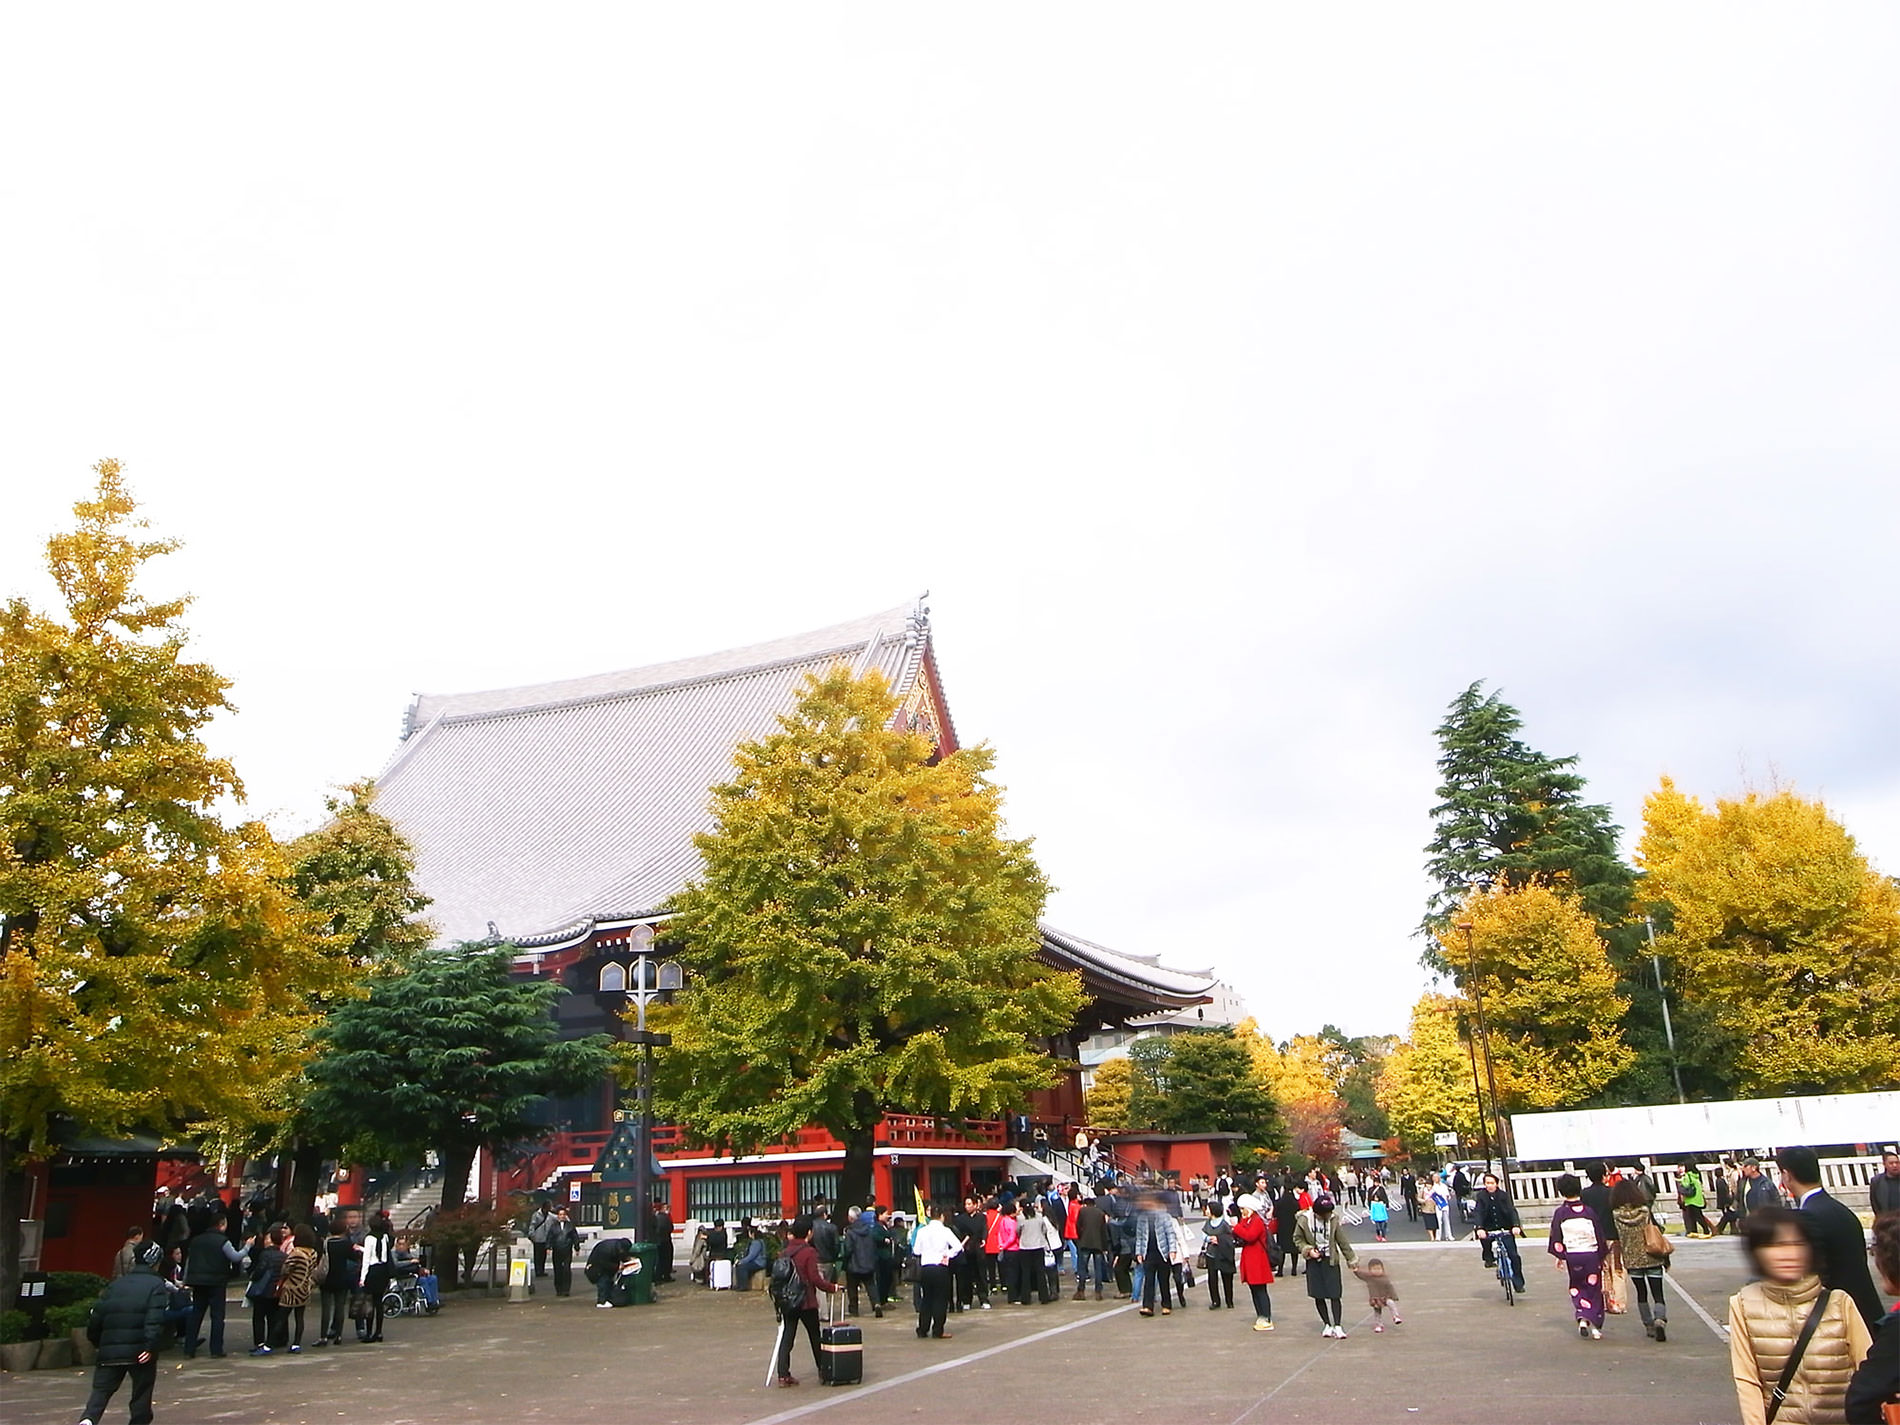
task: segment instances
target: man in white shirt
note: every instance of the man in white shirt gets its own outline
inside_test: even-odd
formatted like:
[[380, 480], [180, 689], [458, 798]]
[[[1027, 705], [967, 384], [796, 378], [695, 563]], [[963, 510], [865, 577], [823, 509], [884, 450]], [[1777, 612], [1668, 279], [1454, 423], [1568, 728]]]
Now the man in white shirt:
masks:
[[919, 1264], [920, 1306], [916, 1333], [919, 1338], [952, 1339], [944, 1328], [951, 1288], [951, 1262], [963, 1251], [961, 1239], [945, 1223], [945, 1206], [938, 1203], [931, 1206], [928, 1220], [917, 1229], [912, 1247]]

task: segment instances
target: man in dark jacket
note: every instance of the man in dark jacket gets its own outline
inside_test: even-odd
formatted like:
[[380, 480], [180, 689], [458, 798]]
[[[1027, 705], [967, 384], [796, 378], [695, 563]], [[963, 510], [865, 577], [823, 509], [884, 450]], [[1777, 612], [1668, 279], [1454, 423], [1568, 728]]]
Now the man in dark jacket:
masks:
[[589, 1254], [584, 1271], [587, 1278], [595, 1285], [597, 1296], [596, 1309], [614, 1307], [618, 1279], [622, 1265], [634, 1256], [633, 1245], [630, 1239], [623, 1237], [603, 1238], [597, 1240]]
[[963, 1251], [954, 1259], [957, 1279], [954, 1310], [989, 1309], [985, 1278], [984, 1245], [987, 1223], [979, 1195], [965, 1196], [963, 1211], [948, 1223], [962, 1241]]
[[830, 1281], [836, 1281], [841, 1252], [841, 1240], [839, 1228], [830, 1215], [827, 1199], [821, 1196], [811, 1210], [812, 1228], [810, 1243], [819, 1263], [821, 1273]]
[[130, 1425], [149, 1425], [153, 1418], [152, 1399], [157, 1373], [155, 1358], [161, 1344], [170, 1289], [156, 1272], [164, 1257], [163, 1245], [153, 1240], [140, 1247], [130, 1272], [112, 1282], [92, 1308], [86, 1334], [98, 1350], [91, 1391], [81, 1425], [98, 1425], [113, 1394], [129, 1374], [131, 1380]]
[[193, 1358], [203, 1343], [202, 1328], [207, 1315], [211, 1321], [210, 1354], [214, 1357], [225, 1356], [224, 1335], [227, 1295], [234, 1268], [242, 1272], [250, 1266], [248, 1256], [232, 1245], [226, 1232], [226, 1215], [221, 1211], [214, 1215], [206, 1227], [190, 1239], [186, 1249], [183, 1280], [191, 1292], [193, 1301], [187, 1337], [186, 1355]]
[[1098, 1200], [1089, 1199], [1081, 1202], [1077, 1210], [1075, 1242], [1078, 1254], [1078, 1264], [1075, 1300], [1083, 1300], [1088, 1283], [1093, 1278], [1095, 1300], [1102, 1300], [1104, 1285], [1108, 1275], [1109, 1223]]
[[1882, 1172], [1872, 1179], [1869, 1186], [1869, 1204], [1874, 1218], [1892, 1214], [1900, 1214], [1900, 1148], [1888, 1146], [1882, 1154]]
[[1580, 1199], [1596, 1218], [1606, 1242], [1617, 1242], [1616, 1228], [1610, 1203], [1611, 1189], [1606, 1180], [1609, 1174], [1608, 1165], [1600, 1161], [1586, 1165], [1586, 1174], [1590, 1182], [1580, 1192]]
[[1526, 1289], [1521, 1257], [1516, 1246], [1516, 1237], [1522, 1235], [1521, 1219], [1510, 1194], [1502, 1189], [1497, 1174], [1485, 1173], [1481, 1187], [1474, 1196], [1473, 1225], [1483, 1243], [1486, 1266], [1495, 1266], [1494, 1250], [1502, 1251], [1512, 1266], [1513, 1289], [1521, 1294]]
[[1885, 1306], [1869, 1271], [1866, 1236], [1857, 1217], [1848, 1206], [1829, 1195], [1820, 1185], [1821, 1174], [1817, 1152], [1810, 1147], [1790, 1147], [1776, 1154], [1784, 1188], [1803, 1214], [1804, 1226], [1815, 1250], [1817, 1272], [1824, 1286], [1845, 1292], [1853, 1301], [1872, 1332], [1885, 1314]]

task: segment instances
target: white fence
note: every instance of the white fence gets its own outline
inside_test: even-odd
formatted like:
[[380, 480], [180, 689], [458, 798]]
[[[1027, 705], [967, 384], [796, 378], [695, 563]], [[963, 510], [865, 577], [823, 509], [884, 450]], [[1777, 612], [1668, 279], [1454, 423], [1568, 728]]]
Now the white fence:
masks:
[[[1882, 1159], [1872, 1156], [1821, 1160], [1822, 1187], [1857, 1211], [1864, 1207], [1869, 1183], [1882, 1169]], [[1560, 1200], [1555, 1181], [1568, 1170], [1583, 1176], [1582, 1167], [1567, 1162], [1562, 1169], [1512, 1172], [1511, 1181], [1513, 1200], [1528, 1204], [1553, 1204]], [[1661, 1198], [1673, 1203], [1679, 1164], [1655, 1164], [1650, 1169]], [[1696, 1163], [1704, 1178], [1705, 1211], [1713, 1212], [1715, 1197], [1711, 1177], [1720, 1164], [1711, 1161]], [[1778, 1171], [1771, 1160], [1764, 1160], [1762, 1168], [1772, 1181], [1778, 1181]], [[1621, 1160], [1623, 1166], [1628, 1166], [1628, 1160]]]

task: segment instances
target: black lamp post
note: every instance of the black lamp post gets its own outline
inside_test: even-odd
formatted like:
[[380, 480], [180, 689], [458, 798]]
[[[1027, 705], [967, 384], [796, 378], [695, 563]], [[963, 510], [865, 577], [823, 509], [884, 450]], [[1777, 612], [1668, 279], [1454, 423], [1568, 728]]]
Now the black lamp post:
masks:
[[1508, 1193], [1510, 1182], [1501, 1120], [1497, 1120], [1498, 1100], [1493, 1062], [1488, 1039], [1488, 1030], [1475, 958], [1474, 925], [1468, 921], [1459, 923], [1456, 928], [1463, 932], [1466, 942], [1470, 982], [1479, 1038], [1482, 1042], [1486, 1082], [1489, 1089], [1489, 1114], [1481, 1113], [1481, 1129], [1490, 1121], [1496, 1133], [1486, 1132], [1486, 1146], [1487, 1162], [1491, 1159], [1490, 1142], [1494, 1138], [1497, 1145], [1497, 1159], [1502, 1184]]
[[652, 1187], [651, 1175], [653, 1119], [651, 1101], [652, 1048], [670, 1046], [670, 1035], [648, 1031], [646, 1027], [646, 1007], [656, 999], [665, 1002], [684, 985], [683, 967], [676, 961], [657, 962], [652, 954], [653, 928], [642, 924], [630, 932], [629, 943], [633, 953], [628, 994], [636, 1006], [636, 1028], [625, 1040], [642, 1048], [637, 1077], [636, 1097], [641, 1135], [634, 1169], [635, 1243], [646, 1243], [649, 1239]]

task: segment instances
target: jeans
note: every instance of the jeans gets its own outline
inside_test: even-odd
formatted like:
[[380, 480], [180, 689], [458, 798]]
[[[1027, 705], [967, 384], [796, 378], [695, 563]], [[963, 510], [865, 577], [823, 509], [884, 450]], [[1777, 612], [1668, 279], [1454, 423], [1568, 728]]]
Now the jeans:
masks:
[[1083, 1251], [1077, 1248], [1076, 1286], [1078, 1293], [1086, 1289], [1091, 1280], [1097, 1292], [1102, 1289], [1109, 1275], [1108, 1254], [1100, 1251]]
[[1272, 1311], [1270, 1289], [1267, 1284], [1250, 1284], [1249, 1288], [1257, 1320], [1272, 1321]]
[[210, 1353], [216, 1357], [225, 1354], [224, 1334], [228, 1288], [223, 1284], [214, 1286], [190, 1286], [193, 1302], [188, 1334], [188, 1351], [194, 1353], [203, 1344], [201, 1334], [203, 1323], [208, 1314], [211, 1323], [210, 1338]]
[[139, 1364], [128, 1362], [109, 1363], [101, 1362], [95, 1364], [91, 1391], [84, 1412], [84, 1418], [103, 1423], [106, 1408], [122, 1381], [129, 1376], [131, 1380], [131, 1393], [129, 1403], [131, 1425], [150, 1425], [153, 1420], [152, 1398], [157, 1376], [157, 1364], [155, 1360]]

